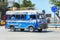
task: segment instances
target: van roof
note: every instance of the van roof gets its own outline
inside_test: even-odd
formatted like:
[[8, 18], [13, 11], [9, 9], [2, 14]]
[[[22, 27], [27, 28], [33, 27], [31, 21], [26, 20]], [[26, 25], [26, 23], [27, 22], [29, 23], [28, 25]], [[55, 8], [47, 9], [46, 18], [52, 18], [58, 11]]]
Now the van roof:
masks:
[[36, 12], [41, 12], [38, 10], [18, 10], [16, 11], [7, 11], [6, 14], [16, 14], [15, 12], [21, 12], [21, 13], [16, 13], [18, 14], [22, 14], [22, 13], [25, 14], [25, 13], [22, 12], [29, 12], [28, 14], [36, 14]]

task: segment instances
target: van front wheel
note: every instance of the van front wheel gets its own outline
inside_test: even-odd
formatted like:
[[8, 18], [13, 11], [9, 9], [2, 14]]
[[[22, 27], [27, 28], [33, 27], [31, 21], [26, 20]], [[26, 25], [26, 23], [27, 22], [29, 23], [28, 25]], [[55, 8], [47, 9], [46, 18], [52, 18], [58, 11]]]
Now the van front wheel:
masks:
[[32, 32], [34, 31], [34, 28], [33, 27], [29, 27], [29, 31]]
[[10, 30], [10, 31], [14, 32], [12, 31], [16, 31], [17, 30], [13, 27], [11, 27]]

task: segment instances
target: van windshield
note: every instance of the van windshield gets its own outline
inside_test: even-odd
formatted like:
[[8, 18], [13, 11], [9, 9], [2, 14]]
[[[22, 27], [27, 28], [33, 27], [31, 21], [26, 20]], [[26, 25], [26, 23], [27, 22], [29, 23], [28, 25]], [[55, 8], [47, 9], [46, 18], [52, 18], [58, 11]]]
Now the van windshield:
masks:
[[39, 14], [38, 18], [40, 19], [44, 19], [46, 17], [42, 14]]

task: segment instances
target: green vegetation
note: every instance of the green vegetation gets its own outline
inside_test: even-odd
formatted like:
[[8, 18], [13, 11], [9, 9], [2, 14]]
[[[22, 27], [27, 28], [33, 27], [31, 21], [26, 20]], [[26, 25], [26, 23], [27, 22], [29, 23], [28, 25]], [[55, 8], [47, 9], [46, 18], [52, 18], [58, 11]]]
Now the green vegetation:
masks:
[[56, 5], [60, 10], [60, 0], [50, 0], [50, 3]]
[[34, 9], [35, 4], [34, 4], [29, 0], [23, 0], [22, 3], [21, 5], [20, 3], [20, 8], [26, 7], [25, 8], [29, 7], [33, 7]]
[[15, 2], [13, 5], [13, 7], [15, 7], [20, 8], [20, 4], [19, 4]]

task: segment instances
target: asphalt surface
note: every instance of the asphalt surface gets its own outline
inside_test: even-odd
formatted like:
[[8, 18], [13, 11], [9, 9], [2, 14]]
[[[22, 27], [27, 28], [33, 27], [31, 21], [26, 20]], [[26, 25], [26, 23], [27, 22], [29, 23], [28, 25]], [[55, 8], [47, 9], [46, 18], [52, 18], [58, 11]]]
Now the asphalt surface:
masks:
[[4, 26], [0, 26], [0, 40], [60, 40], [60, 31], [46, 30], [48, 31], [38, 32], [29, 32], [25, 31], [23, 32], [15, 31], [17, 32], [12, 32], [7, 29], [4, 28]]

